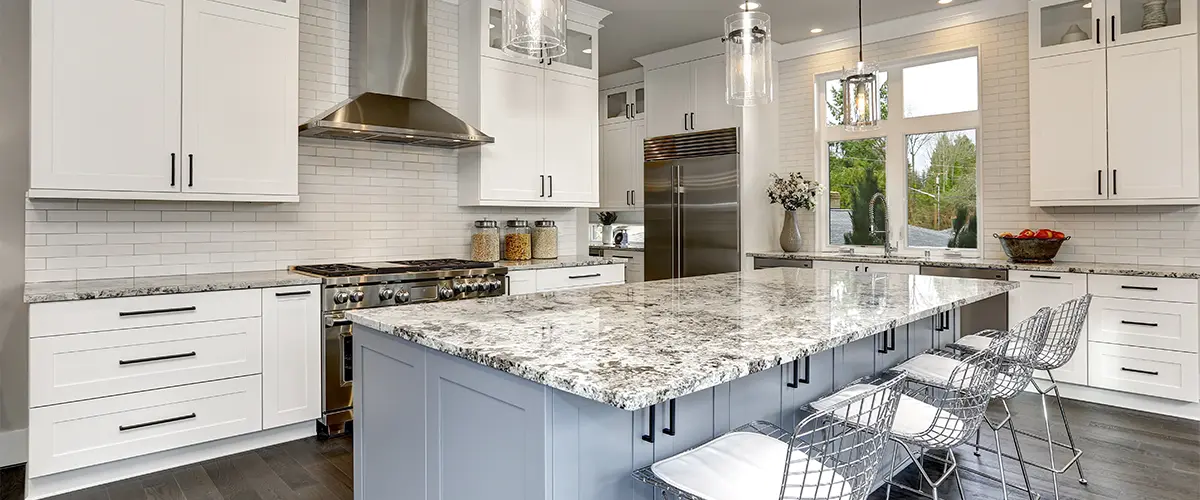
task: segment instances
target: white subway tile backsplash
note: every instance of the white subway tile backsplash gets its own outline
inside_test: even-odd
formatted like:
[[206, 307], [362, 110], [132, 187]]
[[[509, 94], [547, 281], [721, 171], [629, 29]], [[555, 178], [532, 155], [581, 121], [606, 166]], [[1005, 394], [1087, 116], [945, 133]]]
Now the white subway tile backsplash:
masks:
[[[379, 144], [302, 139], [299, 147], [300, 203], [268, 204], [221, 202], [164, 202], [108, 200], [26, 200], [26, 228], [27, 282], [280, 269], [303, 263], [389, 258], [468, 257], [471, 221], [487, 216], [495, 220], [514, 218], [556, 220], [560, 229], [560, 252], [575, 253], [575, 210], [565, 209], [457, 207], [457, 156], [456, 152]], [[300, 120], [306, 120], [349, 97], [349, 0], [301, 0]], [[435, 0], [430, 2], [430, 33], [429, 98], [454, 113], [457, 108], [457, 4]]]

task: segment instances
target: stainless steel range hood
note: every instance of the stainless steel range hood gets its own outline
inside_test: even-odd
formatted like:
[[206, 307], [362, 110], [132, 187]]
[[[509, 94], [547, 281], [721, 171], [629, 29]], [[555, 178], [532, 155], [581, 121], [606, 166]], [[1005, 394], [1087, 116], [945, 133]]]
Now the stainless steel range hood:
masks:
[[352, 97], [317, 118], [299, 127], [299, 136], [364, 141], [410, 144], [428, 147], [456, 149], [494, 143], [494, 139], [427, 100], [427, 0], [351, 0], [350, 31], [350, 80]]

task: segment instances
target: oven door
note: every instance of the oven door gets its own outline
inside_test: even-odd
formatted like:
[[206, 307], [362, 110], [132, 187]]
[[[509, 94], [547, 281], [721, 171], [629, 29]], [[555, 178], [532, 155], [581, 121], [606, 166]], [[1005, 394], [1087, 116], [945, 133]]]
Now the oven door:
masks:
[[353, 366], [352, 351], [352, 323], [339, 313], [333, 313], [324, 316], [324, 335], [323, 352], [324, 366], [323, 399], [323, 413], [327, 415], [352, 409], [352, 372]]

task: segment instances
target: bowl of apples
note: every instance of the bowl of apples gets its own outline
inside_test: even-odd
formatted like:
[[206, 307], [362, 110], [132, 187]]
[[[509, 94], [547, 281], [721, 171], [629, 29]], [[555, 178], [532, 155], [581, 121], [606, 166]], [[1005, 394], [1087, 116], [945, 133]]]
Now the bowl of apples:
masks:
[[1045, 229], [1034, 230], [1025, 229], [1015, 235], [1008, 232], [992, 235], [999, 240], [1004, 251], [1011, 261], [1017, 263], [1052, 263], [1063, 243], [1071, 238], [1062, 232]]

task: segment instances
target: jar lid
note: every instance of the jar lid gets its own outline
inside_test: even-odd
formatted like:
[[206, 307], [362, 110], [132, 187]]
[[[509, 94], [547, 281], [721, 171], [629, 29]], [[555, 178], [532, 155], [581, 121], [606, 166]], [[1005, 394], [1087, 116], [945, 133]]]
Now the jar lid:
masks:
[[528, 221], [523, 220], [519, 219], [515, 219], [507, 221], [507, 226], [510, 227], [525, 227], [525, 228], [529, 227]]
[[555, 227], [556, 225], [555, 221], [545, 219], [539, 221], [535, 221], [535, 227], [543, 228], [548, 227]]
[[479, 220], [474, 222], [475, 228], [497, 228], [498, 226], [496, 221], [484, 219], [485, 220]]

